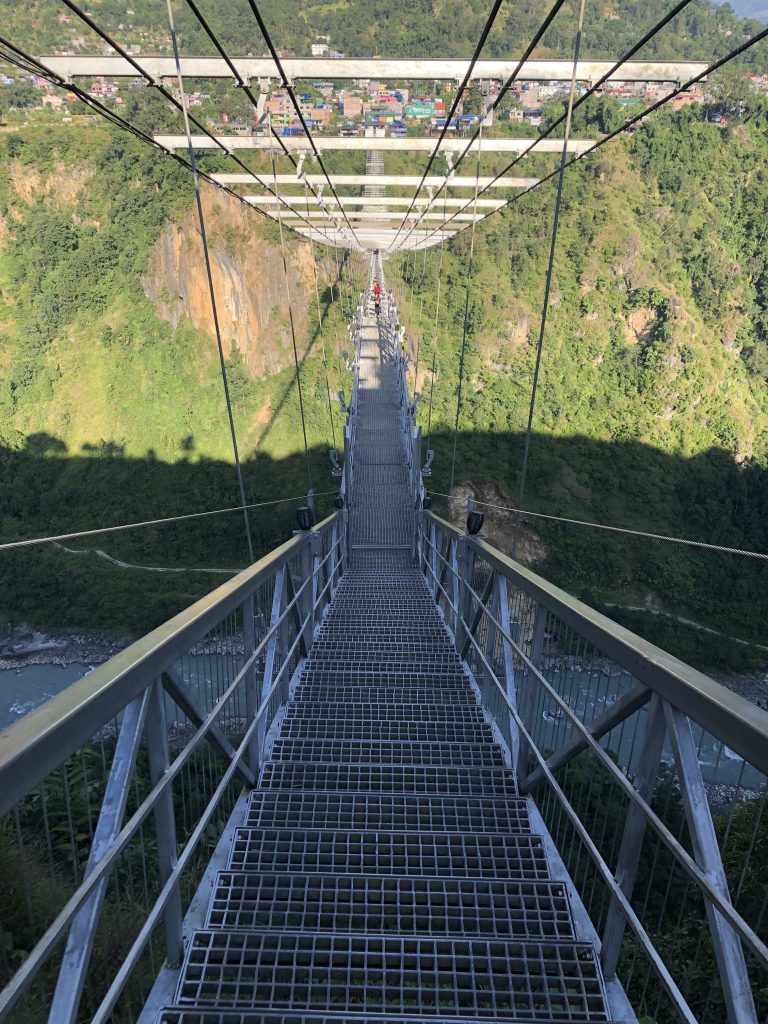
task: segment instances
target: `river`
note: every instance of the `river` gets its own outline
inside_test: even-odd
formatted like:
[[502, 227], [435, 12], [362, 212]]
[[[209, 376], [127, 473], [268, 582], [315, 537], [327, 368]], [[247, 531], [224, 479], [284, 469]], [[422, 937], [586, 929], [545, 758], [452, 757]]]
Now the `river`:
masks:
[[[29, 664], [19, 668], [0, 670], [0, 730], [6, 728], [92, 670], [92, 666], [77, 664], [62, 666], [46, 664]], [[552, 668], [547, 673], [549, 679], [582, 721], [588, 722], [605, 710], [610, 701], [630, 687], [633, 680], [623, 675], [609, 677], [598, 671], [590, 673], [572, 669]], [[705, 779], [713, 782], [759, 786], [763, 777], [744, 766], [741, 757], [694, 726], [694, 734]], [[202, 707], [209, 706], [219, 682], [211, 679], [206, 671], [207, 659], [194, 660], [184, 666], [183, 674]], [[554, 705], [550, 702], [537, 709], [544, 720], [537, 739], [542, 746], [556, 749], [562, 744], [570, 730], [564, 718], [553, 714]], [[641, 749], [645, 716], [641, 716], [638, 729], [621, 730], [618, 740], [619, 763], [634, 765], [634, 755]], [[175, 712], [175, 706], [169, 701], [166, 706], [170, 721]], [[671, 750], [666, 746], [663, 760], [671, 761]]]

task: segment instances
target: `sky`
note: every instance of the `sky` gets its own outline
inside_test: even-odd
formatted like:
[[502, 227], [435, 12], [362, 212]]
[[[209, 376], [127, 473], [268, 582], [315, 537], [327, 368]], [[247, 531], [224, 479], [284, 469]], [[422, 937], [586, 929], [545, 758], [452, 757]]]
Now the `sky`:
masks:
[[728, 0], [736, 13], [742, 16], [748, 16], [768, 21], [768, 0]]

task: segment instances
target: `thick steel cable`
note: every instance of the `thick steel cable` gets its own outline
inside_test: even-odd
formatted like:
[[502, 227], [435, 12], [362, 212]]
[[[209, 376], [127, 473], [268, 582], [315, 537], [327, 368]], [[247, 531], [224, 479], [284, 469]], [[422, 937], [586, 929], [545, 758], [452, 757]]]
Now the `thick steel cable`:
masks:
[[241, 498], [247, 547], [250, 563], [254, 562], [254, 551], [237, 439], [228, 380], [209, 251], [205, 220], [189, 119], [172, 6], [172, 0], [166, 0], [166, 4], [185, 131], [187, 138], [189, 159], [192, 166], [193, 182], [212, 314], [219, 357], [219, 361], [239, 490]]
[[[705, 542], [701, 542], [689, 539], [628, 528], [625, 528], [588, 521], [525, 510], [512, 506], [506, 506], [479, 500], [473, 499], [475, 505], [512, 513], [522, 518], [529, 517], [608, 531], [633, 536], [680, 544], [723, 553], [768, 560], [768, 553], [758, 552]], [[431, 491], [433, 495], [451, 498], [449, 493]]]
[[[328, 408], [333, 446], [336, 450], [336, 443], [335, 428], [330, 389], [327, 357], [323, 321], [320, 302], [315, 245], [314, 241], [310, 239], [313, 272], [318, 324], [318, 331], [320, 339], [328, 403]], [[305, 180], [305, 196], [307, 212], [309, 216], [309, 199]]]
[[340, 201], [302, 112], [293, 88], [286, 75], [281, 61], [255, 0], [247, 0], [253, 13], [268, 49], [281, 78], [281, 86], [287, 92], [317, 162], [335, 199], [350, 232], [356, 243], [360, 244], [355, 232]]
[[423, 250], [423, 258], [420, 284], [419, 332], [418, 335], [415, 359], [414, 378], [414, 398], [418, 390], [418, 382], [419, 364], [422, 335], [422, 331], [421, 327], [423, 310], [423, 291], [425, 275], [427, 247], [425, 246]]
[[431, 434], [431, 428], [433, 405], [434, 386], [436, 370], [436, 353], [433, 347], [433, 356], [431, 374], [430, 399], [429, 398], [428, 416], [426, 442], [426, 450], [429, 450], [429, 446]]
[[[194, 0], [183, 0], [193, 13], [211, 42], [221, 57], [225, 61], [237, 84], [248, 98], [255, 109], [258, 107], [258, 103], [248, 83], [240, 73], [214, 31]], [[289, 159], [294, 168], [298, 170], [298, 163], [270, 122], [268, 127], [272, 137], [279, 143], [284, 155]], [[316, 199], [320, 199], [318, 192], [305, 179], [304, 183]], [[331, 219], [330, 213], [326, 210], [326, 215]], [[322, 207], [323, 203], [318, 203]]]
[[[504, 83], [499, 93], [486, 109], [486, 117], [494, 112], [516, 80], [524, 65], [544, 35], [566, 0], [556, 0], [510, 75]], [[459, 158], [453, 165], [435, 194], [431, 197], [411, 231], [406, 235], [406, 240], [421, 221], [441, 192], [446, 189], [451, 176], [456, 171], [479, 136], [482, 125], [472, 135]], [[418, 195], [428, 172], [429, 167], [416, 194]], [[446, 130], [450, 122], [447, 118], [446, 123]], [[686, 4], [692, 0], [684, 0]]]
[[[558, 181], [554, 210], [549, 254], [536, 355], [518, 493], [518, 505], [522, 510], [523, 504], [533, 420], [550, 297], [558, 235], [565, 170], [571, 129], [578, 63], [581, 45], [586, 0], [580, 0], [578, 19], [574, 48], [574, 55]], [[513, 557], [515, 557], [519, 530], [516, 529], [513, 542]]]
[[[396, 244], [400, 234], [404, 227], [436, 158], [447, 133], [451, 122], [463, 98], [463, 94], [493, 26], [504, 0], [495, 0], [477, 43], [463, 80], [456, 90], [455, 96], [434, 149], [429, 158], [421, 180], [407, 209], [396, 235], [389, 247], [390, 249]], [[561, 5], [565, 0], [557, 0]], [[410, 237], [413, 228], [406, 237]]]
[[[0, 551], [36, 546], [41, 544], [59, 542], [136, 529], [173, 523], [242, 511], [242, 506], [236, 506], [156, 519], [87, 530], [0, 543]], [[262, 502], [247, 504], [248, 509], [262, 508], [295, 501], [306, 501], [306, 494]], [[326, 496], [337, 493], [333, 490], [315, 496]]]
[[[288, 309], [298, 397], [302, 430], [308, 486], [309, 490], [313, 490], [305, 417], [298, 353], [290, 287], [288, 275], [287, 262], [282, 221], [282, 213], [279, 208], [277, 217], [284, 275], [284, 283]], [[277, 186], [277, 175], [274, 151], [270, 137], [270, 157], [274, 181]]]
[[[449, 491], [452, 491], [454, 486], [459, 424], [462, 402], [462, 394], [468, 326], [472, 270], [474, 259], [474, 250], [476, 221], [472, 220], [470, 248], [468, 262], [462, 342], [460, 353], [459, 376], [457, 392], [457, 400], [452, 457], [451, 472]], [[480, 164], [482, 137], [482, 132], [478, 140], [475, 193], [476, 202], [479, 188]]]
[[[18, 54], [21, 60], [29, 61], [29, 71], [44, 78], [57, 88], [64, 89], [75, 94], [79, 100], [105, 120], [141, 141], [166, 158], [172, 160], [187, 170], [192, 171], [192, 165], [177, 153], [166, 149], [158, 144], [154, 138], [102, 104], [99, 100], [85, 92], [74, 81], [68, 81], [39, 60], [33, 57], [4, 37], [0, 36], [0, 45]], [[273, 222], [275, 218], [257, 205], [245, 202], [243, 197], [227, 186], [217, 181], [209, 174], [198, 167], [198, 176], [214, 187], [224, 192], [246, 208]]]
[[[138, 61], [92, 19], [89, 14], [81, 10], [73, 0], [59, 0], [73, 13], [134, 69], [148, 84], [153, 87], [180, 113], [184, 116], [220, 150], [237, 164], [240, 169], [254, 179], [258, 185], [277, 198], [279, 203], [291, 209], [290, 205], [285, 203], [281, 196], [269, 186], [213, 133], [202, 123], [187, 111], [186, 115], [179, 101], [162, 84], [147, 73]], [[304, 221], [303, 215], [299, 218]]]
[[[570, 159], [566, 165], [566, 169], [578, 161], [590, 155], [615, 138], [629, 131], [650, 114], [671, 102], [674, 98], [688, 90], [768, 36], [768, 28], [759, 32], [723, 57], [709, 65], [704, 71], [685, 82], [661, 99], [655, 102], [638, 114], [627, 119], [621, 127], [607, 134], [588, 149]], [[501, 212], [558, 175], [559, 171], [555, 170], [540, 179], [532, 185], [505, 201], [503, 205], [483, 216], [483, 221], [497, 213]], [[548, 136], [550, 129], [546, 129], [534, 142], [531, 146], [495, 175], [491, 182], [481, 191], [481, 195], [490, 189], [496, 181], [514, 167], [517, 162], [530, 153], [537, 143]], [[574, 110], [594, 94], [599, 85], [595, 85], [585, 92], [574, 104]], [[618, 68], [629, 58], [626, 54], [613, 68]], [[454, 213], [449, 221], [466, 209], [466, 205]], [[634, 53], [637, 47], [633, 47], [630, 53]], [[604, 75], [601, 84], [606, 80]]]

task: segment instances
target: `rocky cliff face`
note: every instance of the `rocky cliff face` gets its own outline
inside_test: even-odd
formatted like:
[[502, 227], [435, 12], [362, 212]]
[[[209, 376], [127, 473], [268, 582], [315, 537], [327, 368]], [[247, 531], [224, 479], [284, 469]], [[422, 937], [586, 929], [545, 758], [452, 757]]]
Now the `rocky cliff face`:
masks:
[[[259, 377], [277, 372], [291, 363], [293, 358], [288, 307], [280, 245], [268, 238], [259, 215], [246, 210], [231, 197], [208, 188], [202, 194], [218, 314], [225, 354], [229, 356], [234, 345], [240, 352], [251, 373]], [[155, 304], [159, 316], [176, 326], [186, 317], [198, 328], [215, 337], [205, 266], [201, 256], [201, 240], [196, 211], [190, 210], [183, 220], [169, 223], [154, 247], [147, 276], [143, 280], [144, 292]], [[310, 242], [300, 242], [286, 229], [288, 280], [300, 359], [308, 345], [316, 318], [312, 249]], [[325, 268], [318, 263], [321, 290], [328, 281]]]

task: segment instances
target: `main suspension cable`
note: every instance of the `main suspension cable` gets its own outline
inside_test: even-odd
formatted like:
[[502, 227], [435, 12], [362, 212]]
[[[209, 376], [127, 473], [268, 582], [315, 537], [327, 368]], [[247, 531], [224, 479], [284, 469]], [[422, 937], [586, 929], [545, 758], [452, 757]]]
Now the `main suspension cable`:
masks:
[[[768, 553], [759, 552], [699, 541], [674, 536], [615, 526], [527, 510], [484, 501], [473, 497], [473, 504], [501, 511], [510, 512], [522, 518], [535, 518], [613, 532], [633, 536], [685, 545], [713, 551], [764, 560], [768, 560]], [[451, 499], [451, 495], [443, 492], [431, 491], [432, 495]]]
[[[574, 48], [574, 55], [558, 181], [554, 210], [549, 254], [536, 355], [529, 408], [518, 494], [518, 505], [522, 510], [523, 504], [533, 420], [550, 297], [559, 226], [565, 169], [569, 144], [576, 83], [576, 79], [581, 43], [586, 0], [580, 0], [578, 19]], [[516, 531], [513, 542], [513, 558], [516, 553], [518, 531]]]
[[[492, 114], [504, 98], [516, 80], [524, 65], [544, 35], [566, 0], [556, 0], [510, 75], [504, 83], [499, 93], [486, 109], [485, 114], [486, 118]], [[429, 201], [404, 241], [408, 238], [431, 208], [433, 203], [447, 187], [450, 178], [456, 171], [465, 158], [480, 135], [482, 125], [480, 125], [470, 138], [459, 157], [452, 165], [435, 194], [431, 196]], [[420, 191], [429, 169], [429, 166], [416, 193]], [[685, 4], [692, 0], [684, 0]], [[449, 123], [447, 119], [446, 129]]]
[[[630, 131], [650, 114], [672, 102], [675, 98], [703, 80], [758, 43], [768, 37], [768, 28], [760, 31], [723, 57], [712, 63], [707, 68], [637, 114], [630, 117], [618, 128], [604, 136], [587, 149], [571, 158], [566, 165], [566, 169], [577, 162], [592, 154], [617, 137]], [[557, 176], [560, 171], [556, 169], [543, 177], [530, 186], [508, 199], [500, 206], [483, 216], [483, 221], [507, 209], [512, 205]], [[543, 139], [550, 133], [548, 128], [522, 153], [493, 177], [480, 193], [481, 196], [492, 187], [494, 183], [507, 173]], [[598, 87], [596, 85], [586, 91], [574, 104], [574, 111], [593, 94]], [[446, 224], [452, 220], [467, 208], [466, 205], [455, 212]], [[618, 67], [628, 59], [626, 54], [614, 67]], [[633, 47], [630, 53], [634, 53], [637, 47]], [[599, 81], [605, 82], [605, 77]]]
[[202, 123], [187, 111], [186, 115], [179, 100], [169, 90], [164, 87], [161, 80], [156, 79], [146, 71], [138, 61], [123, 47], [93, 20], [89, 13], [85, 12], [72, 0], [59, 0], [72, 12], [135, 70], [147, 84], [155, 88], [178, 112], [184, 116], [221, 151], [232, 160], [261, 187], [277, 198], [279, 203], [287, 206], [290, 210], [290, 205], [285, 203], [278, 191], [271, 188], [212, 132]]
[[[324, 330], [319, 291], [315, 245], [314, 240], [310, 239], [313, 272], [318, 324], [318, 331], [320, 339], [328, 403], [328, 408], [333, 446], [336, 450], [336, 438], [329, 379], [329, 375]], [[307, 212], [309, 217], [309, 198], [305, 183], [305, 196]]]
[[[77, 539], [112, 533], [123, 532], [134, 529], [163, 525], [242, 511], [242, 505], [155, 519], [67, 533], [0, 543], [0, 551], [4, 551], [50, 543]], [[258, 508], [269, 507], [291, 502], [306, 501], [306, 494], [256, 503], [249, 503], [246, 507], [250, 510]], [[335, 494], [336, 490], [314, 495], [317, 497]]]
[[[170, 151], [161, 146], [153, 137], [105, 106], [97, 98], [92, 97], [78, 86], [75, 82], [66, 80], [38, 59], [28, 54], [16, 44], [0, 35], [0, 45], [18, 56], [20, 62], [28, 62], [30, 73], [38, 75], [56, 87], [72, 93], [96, 114], [116, 127], [139, 140], [164, 157], [191, 171], [193, 166], [175, 151]], [[256, 204], [246, 203], [243, 197], [227, 186], [217, 181], [198, 166], [198, 176], [212, 186], [224, 192], [244, 207], [270, 221], [275, 221], [273, 217]], [[3, 59], [8, 59], [6, 54], [2, 54]], [[16, 63], [12, 58], [10, 63]]]
[[[449, 491], [452, 491], [454, 486], [459, 424], [462, 401], [462, 394], [466, 347], [468, 331], [470, 291], [474, 257], [474, 251], [476, 220], [472, 219], [470, 248], [468, 263], [462, 341], [460, 355], [459, 373], [452, 459]], [[482, 137], [482, 132], [478, 140], [475, 193], [476, 202], [479, 188], [480, 164]], [[482, 129], [484, 117], [481, 121], [481, 129]]]
[[[504, 0], [495, 0], [482, 30], [463, 80], [456, 90], [455, 96], [436, 144], [429, 158], [420, 182], [408, 207], [398, 230], [389, 248], [393, 247], [406, 224], [428, 175], [439, 152], [449, 128], [450, 123], [463, 99], [463, 94], [493, 26]], [[414, 229], [411, 229], [406, 237], [410, 237]], [[558, 0], [559, 4], [565, 0]]]
[[286, 92], [290, 99], [314, 155], [353, 238], [359, 244], [357, 236], [341, 203], [301, 109], [294, 90], [286, 75], [279, 55], [255, 0], [248, 0], [249, 5], [255, 17], [262, 35], [281, 78], [281, 86]]
[[230, 394], [213, 278], [204, 214], [197, 172], [196, 156], [193, 146], [180, 60], [172, 4], [172, 0], [166, 0], [167, 10], [185, 131], [187, 137], [189, 158], [192, 168], [195, 197], [208, 285], [209, 295], [219, 357], [220, 367], [238, 483], [241, 498], [247, 547], [250, 563], [254, 562], [254, 551], [249, 518], [246, 503], [245, 491]]
[[[304, 408], [300, 369], [292, 304], [282, 221], [282, 212], [279, 208], [277, 217], [284, 275], [284, 283], [288, 309], [298, 397], [303, 438], [308, 488], [312, 490], [312, 480]], [[275, 186], [277, 183], [277, 175], [274, 151], [270, 137], [270, 156]]]

